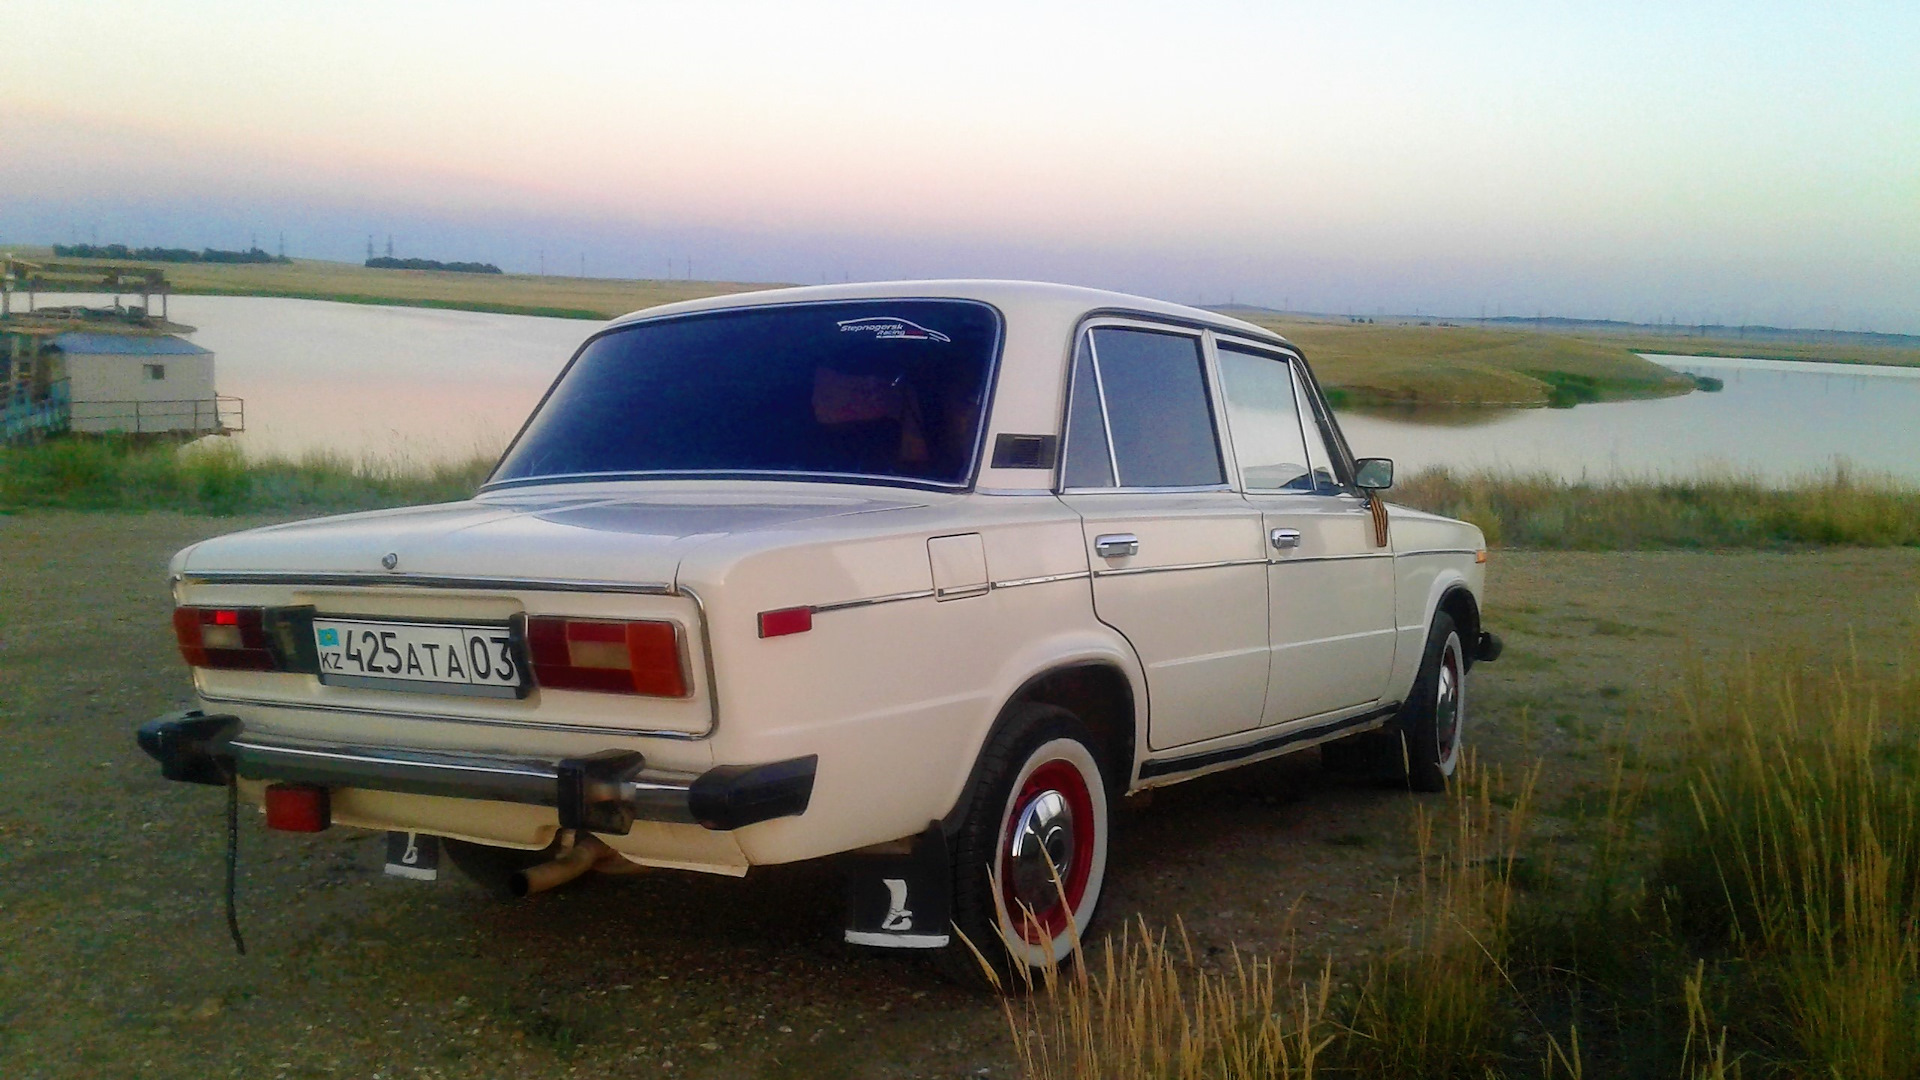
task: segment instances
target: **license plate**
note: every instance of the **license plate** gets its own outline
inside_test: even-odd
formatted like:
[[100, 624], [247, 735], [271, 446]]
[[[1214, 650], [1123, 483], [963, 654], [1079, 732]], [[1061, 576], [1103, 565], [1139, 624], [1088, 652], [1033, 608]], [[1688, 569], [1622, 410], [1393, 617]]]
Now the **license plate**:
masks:
[[502, 697], [518, 696], [526, 680], [511, 637], [506, 626], [410, 623], [405, 622], [316, 618], [313, 624], [322, 682], [327, 684]]

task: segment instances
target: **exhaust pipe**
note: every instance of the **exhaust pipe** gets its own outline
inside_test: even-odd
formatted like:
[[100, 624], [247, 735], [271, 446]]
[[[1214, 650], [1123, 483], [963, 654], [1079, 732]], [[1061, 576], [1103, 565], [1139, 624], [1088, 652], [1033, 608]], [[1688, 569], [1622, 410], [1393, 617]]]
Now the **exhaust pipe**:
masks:
[[602, 860], [625, 861], [595, 835], [583, 831], [568, 850], [553, 860], [513, 873], [508, 882], [509, 890], [514, 897], [523, 897], [554, 888], [572, 881], [592, 870]]

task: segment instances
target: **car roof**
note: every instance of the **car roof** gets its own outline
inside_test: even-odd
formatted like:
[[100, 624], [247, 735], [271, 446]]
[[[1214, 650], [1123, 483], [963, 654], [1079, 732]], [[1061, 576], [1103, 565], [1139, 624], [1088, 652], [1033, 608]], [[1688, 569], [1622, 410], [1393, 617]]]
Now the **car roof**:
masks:
[[943, 280], [905, 280], [790, 287], [720, 295], [647, 308], [615, 319], [613, 325], [702, 312], [746, 307], [844, 300], [891, 299], [963, 299], [987, 303], [999, 309], [1010, 321], [1036, 317], [1057, 319], [1065, 315], [1073, 321], [1092, 313], [1140, 314], [1282, 343], [1286, 340], [1272, 330], [1209, 310], [1123, 293], [1055, 283], [1015, 280], [951, 279]]

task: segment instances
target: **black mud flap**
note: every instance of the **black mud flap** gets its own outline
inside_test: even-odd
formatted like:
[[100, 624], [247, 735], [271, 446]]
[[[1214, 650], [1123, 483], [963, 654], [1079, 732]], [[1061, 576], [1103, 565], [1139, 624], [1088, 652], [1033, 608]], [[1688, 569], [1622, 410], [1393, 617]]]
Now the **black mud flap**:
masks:
[[910, 846], [900, 853], [863, 853], [848, 856], [842, 861], [847, 878], [848, 921], [844, 940], [855, 945], [886, 948], [928, 949], [944, 947], [951, 941], [951, 870], [945, 835], [935, 822], [912, 840]]
[[385, 874], [422, 881], [433, 881], [438, 879], [440, 844], [438, 836], [411, 832], [389, 831], [387, 835]]

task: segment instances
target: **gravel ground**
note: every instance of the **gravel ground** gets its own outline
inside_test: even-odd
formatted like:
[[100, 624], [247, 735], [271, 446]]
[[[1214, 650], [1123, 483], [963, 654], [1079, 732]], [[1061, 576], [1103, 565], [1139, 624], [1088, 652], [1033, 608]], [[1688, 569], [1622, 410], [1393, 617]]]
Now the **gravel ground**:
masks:
[[[527, 901], [501, 905], [453, 876], [427, 885], [383, 876], [380, 838], [342, 828], [303, 838], [242, 822], [241, 918], [250, 952], [235, 956], [219, 914], [223, 803], [218, 790], [166, 783], [131, 740], [136, 723], [187, 702], [191, 685], [172, 645], [162, 571], [168, 554], [192, 540], [256, 522], [179, 516], [38, 513], [0, 518], [0, 735], [19, 750], [0, 763], [0, 1075], [170, 1077], [1009, 1076], [1013, 1059], [998, 1002], [948, 986], [911, 957], [865, 953], [838, 942], [839, 880], [827, 865], [768, 868], [740, 881], [669, 872], [583, 882]], [[1686, 657], [1778, 648], [1845, 656], [1851, 632], [1872, 663], [1915, 635], [1920, 551], [1563, 554], [1495, 552], [1488, 625], [1508, 636], [1508, 656], [1474, 673], [1472, 736], [1487, 758], [1518, 768], [1543, 758], [1542, 790], [1573, 801], [1603, 773], [1600, 736], [1660, 720], [1660, 686]], [[1203, 958], [1239, 948], [1347, 969], [1388, 944], [1387, 904], [1412, 872], [1411, 796], [1323, 776], [1310, 753], [1161, 791], [1122, 809], [1101, 931], [1139, 917], [1156, 928], [1182, 921]]]

